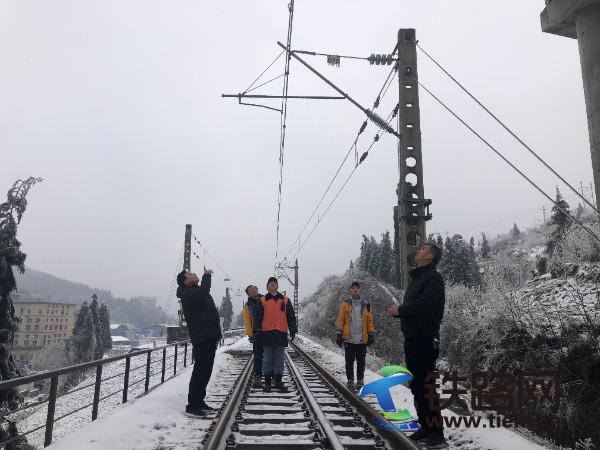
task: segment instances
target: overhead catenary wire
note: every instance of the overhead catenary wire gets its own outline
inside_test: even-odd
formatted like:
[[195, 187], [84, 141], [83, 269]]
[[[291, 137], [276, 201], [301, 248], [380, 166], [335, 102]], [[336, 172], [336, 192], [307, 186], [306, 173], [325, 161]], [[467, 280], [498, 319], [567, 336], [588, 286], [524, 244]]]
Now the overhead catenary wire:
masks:
[[[230, 272], [226, 271], [223, 267], [213, 255], [209, 252], [204, 244], [200, 242], [200, 240], [193, 234], [192, 236], [193, 240], [198, 246], [202, 248], [205, 253], [210, 257], [215, 264], [215, 266], [219, 269], [221, 273], [235, 285], [237, 289], [241, 289], [240, 285], [230, 276]], [[197, 259], [200, 259], [198, 254], [194, 251], [193, 254]]]
[[[287, 252], [285, 259], [289, 256], [296, 244], [300, 245], [302, 235], [319, 209], [322, 203], [347, 160], [352, 151], [353, 150], [357, 151], [357, 145], [359, 138], [366, 128], [369, 122], [366, 119], [361, 125], [357, 134], [337, 169], [333, 177], [330, 181], [302, 229]], [[377, 109], [384, 98], [397, 72], [397, 67], [395, 64], [391, 70], [378, 93], [373, 105], [373, 110]], [[364, 158], [361, 161], [357, 160], [355, 164], [357, 166]], [[395, 109], [396, 115], [398, 111], [398, 105]], [[395, 115], [393, 110], [389, 117]], [[395, 54], [397, 48], [394, 48], [393, 54]]]
[[267, 66], [267, 68], [263, 70], [263, 71], [243, 92], [244, 93], [245, 93], [249, 92], [254, 85], [277, 61], [285, 52], [285, 50], [281, 52], [280, 52], [278, 56]]
[[[376, 143], [380, 141], [380, 133], [384, 134], [382, 129], [375, 136], [370, 145], [361, 157], [360, 162], [356, 164], [351, 172], [347, 177], [342, 185], [338, 190], [333, 198], [308, 235], [301, 244], [299, 241], [299, 247], [295, 257], [296, 259], [306, 244], [327, 214], [340, 195], [343, 190], [357, 170], [359, 166], [365, 159], [369, 152]], [[398, 114], [399, 104], [396, 105], [396, 106], [388, 116], [385, 122], [389, 124], [394, 117]]]
[[556, 208], [573, 222], [579, 226], [584, 230], [595, 240], [600, 244], [600, 238], [592, 231], [587, 227], [578, 219], [565, 210], [549, 195], [530, 178], [506, 157], [495, 147], [474, 129], [445, 103], [431, 91], [419, 81], [415, 80], [427, 93], [445, 109], [463, 125], [515, 171], [540, 193], [552, 203]]
[[289, 75], [291, 56], [291, 47], [293, 26], [294, 4], [294, 0], [290, 0], [288, 7], [289, 11], [288, 21], [287, 44], [285, 65], [283, 86], [282, 93], [282, 102], [280, 120], [279, 174], [277, 209], [276, 236], [275, 263], [278, 259], [279, 249], [280, 218], [281, 214], [283, 176], [283, 172], [285, 149], [285, 143], [287, 123], [287, 97], [289, 89]]
[[501, 120], [459, 81], [435, 59], [417, 43], [416, 45], [424, 55], [428, 58], [446, 75], [464, 92], [474, 101], [517, 141], [531, 154], [560, 180], [564, 184], [598, 214], [600, 214], [600, 212], [595, 205], [594, 205], [565, 179], [521, 138], [509, 127]]

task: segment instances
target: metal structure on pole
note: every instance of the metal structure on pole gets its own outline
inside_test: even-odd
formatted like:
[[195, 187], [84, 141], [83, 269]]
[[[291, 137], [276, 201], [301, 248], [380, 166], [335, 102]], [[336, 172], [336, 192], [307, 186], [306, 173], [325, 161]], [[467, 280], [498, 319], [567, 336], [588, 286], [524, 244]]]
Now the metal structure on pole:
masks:
[[[298, 325], [299, 317], [299, 269], [298, 262], [297, 257], [293, 266], [285, 262], [284, 263], [280, 263], [275, 266], [277, 276], [282, 276], [294, 287], [293, 304], [294, 311], [296, 319], [296, 322]], [[291, 270], [294, 269], [294, 275], [293, 282], [289, 274], [288, 276], [287, 270]]]
[[398, 204], [394, 208], [396, 271], [399, 288], [406, 289], [409, 281], [409, 270], [415, 266], [414, 260], [416, 252], [426, 238], [426, 221], [430, 220], [432, 216], [428, 210], [432, 200], [424, 198], [423, 171], [421, 152], [421, 139], [420, 116], [416, 45], [416, 34], [414, 29], [400, 29], [398, 35], [398, 56], [399, 102], [399, 125], [398, 130], [400, 135], [398, 147], [399, 183], [397, 188]]

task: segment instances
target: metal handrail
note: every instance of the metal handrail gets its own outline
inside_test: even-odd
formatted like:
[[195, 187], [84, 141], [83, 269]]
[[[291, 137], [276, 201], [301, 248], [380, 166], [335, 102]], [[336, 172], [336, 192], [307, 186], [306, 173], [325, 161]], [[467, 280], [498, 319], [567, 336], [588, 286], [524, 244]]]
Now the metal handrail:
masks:
[[[160, 384], [177, 374], [178, 363], [186, 367], [188, 363], [188, 349], [191, 341], [185, 340], [153, 348], [138, 350], [133, 352], [65, 367], [54, 370], [4, 381], [0, 381], [0, 391], [44, 380], [50, 380], [50, 390], [48, 396], [45, 400], [18, 409], [11, 413], [16, 413], [34, 406], [38, 406], [47, 402], [48, 406], [46, 423], [37, 427], [0, 442], [0, 448], [4, 448], [8, 444], [18, 439], [45, 428], [44, 446], [51, 445], [53, 432], [53, 426], [55, 422], [91, 406], [92, 410], [91, 420], [97, 420], [99, 402], [122, 392], [122, 403], [126, 403], [128, 399], [128, 389], [144, 380], [144, 394], [150, 390], [150, 379], [157, 374], [161, 374]], [[92, 403], [82, 406], [55, 419], [56, 402], [58, 398], [94, 386], [94, 395]], [[73, 390], [58, 394], [58, 376], [83, 371], [96, 367], [96, 374], [94, 382], [77, 387]], [[122, 388], [104, 396], [100, 397], [101, 383], [118, 377], [124, 377]], [[125, 359], [125, 371], [121, 373], [102, 379], [102, 366]], [[129, 373], [145, 367], [145, 376], [132, 382], [129, 381]], [[146, 354], [146, 363], [131, 369], [131, 358]], [[167, 365], [167, 349], [174, 346], [174, 353], [168, 357], [173, 362]], [[161, 363], [162, 367], [156, 372], [151, 372], [151, 366], [157, 363]], [[152, 354], [158, 351], [162, 352], [159, 358], [153, 361]], [[168, 369], [173, 369], [172, 373], [166, 379], [165, 374]], [[183, 355], [182, 361], [177, 359]], [[183, 353], [178, 349], [183, 348]]]

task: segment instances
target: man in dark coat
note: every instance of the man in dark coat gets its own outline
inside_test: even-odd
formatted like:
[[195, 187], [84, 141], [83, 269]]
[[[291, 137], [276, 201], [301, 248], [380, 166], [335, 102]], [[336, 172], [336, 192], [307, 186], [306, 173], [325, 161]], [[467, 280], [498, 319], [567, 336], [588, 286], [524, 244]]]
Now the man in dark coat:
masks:
[[388, 307], [388, 314], [401, 319], [401, 329], [405, 337], [404, 348], [406, 365], [413, 375], [410, 385], [413, 395], [421, 429], [410, 437], [416, 441], [425, 440], [427, 445], [438, 445], [444, 443], [443, 425], [437, 394], [433, 388], [434, 398], [430, 400], [428, 392], [433, 392], [426, 387], [426, 378], [434, 372], [436, 359], [439, 355], [439, 329], [444, 312], [445, 298], [444, 282], [441, 274], [435, 269], [442, 255], [441, 249], [434, 244], [428, 243], [422, 246], [415, 256], [416, 268], [410, 271], [411, 281], [406, 289], [402, 306], [395, 304]]
[[188, 402], [185, 414], [196, 417], [200, 417], [213, 409], [205, 403], [206, 388], [211, 376], [212, 372], [217, 345], [222, 336], [218, 311], [210, 292], [212, 271], [204, 268], [204, 273], [200, 285], [198, 286], [199, 279], [195, 273], [183, 271], [177, 275], [178, 288], [176, 296], [181, 299], [184, 316], [193, 348], [194, 366], [189, 385]]

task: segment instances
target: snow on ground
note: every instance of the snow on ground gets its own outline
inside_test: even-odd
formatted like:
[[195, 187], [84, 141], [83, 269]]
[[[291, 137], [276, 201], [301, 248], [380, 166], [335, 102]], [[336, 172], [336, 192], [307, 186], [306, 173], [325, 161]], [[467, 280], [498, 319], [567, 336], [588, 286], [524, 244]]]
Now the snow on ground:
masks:
[[[541, 450], [546, 448], [531, 442], [522, 436], [506, 428], [467, 428], [461, 421], [461, 426], [450, 429], [446, 428], [445, 435], [450, 449], [473, 450], [503, 450], [507, 449], [516, 450]], [[299, 336], [297, 343], [341, 381], [346, 383], [345, 368], [345, 363], [343, 354], [331, 351], [303, 336]], [[416, 418], [416, 411], [414, 407], [412, 394], [408, 387], [402, 385], [393, 388], [393, 398], [397, 410], [407, 408]], [[365, 373], [365, 383], [381, 378], [377, 373], [367, 369]], [[460, 417], [446, 408], [441, 414], [450, 417]]]
[[[183, 414], [187, 401], [188, 385], [192, 370], [188, 367], [171, 380], [158, 387], [148, 394], [117, 407], [111, 412], [100, 416], [97, 420], [88, 424], [75, 432], [56, 441], [49, 448], [67, 450], [79, 449], [142, 450], [180, 450], [200, 447], [200, 443], [212, 420], [204, 420], [189, 418]], [[240, 339], [218, 349], [211, 380], [207, 389], [207, 403], [217, 407], [222, 399], [220, 395], [226, 394], [231, 387], [231, 381], [226, 377], [236, 359], [227, 351], [251, 349], [247, 339]]]

